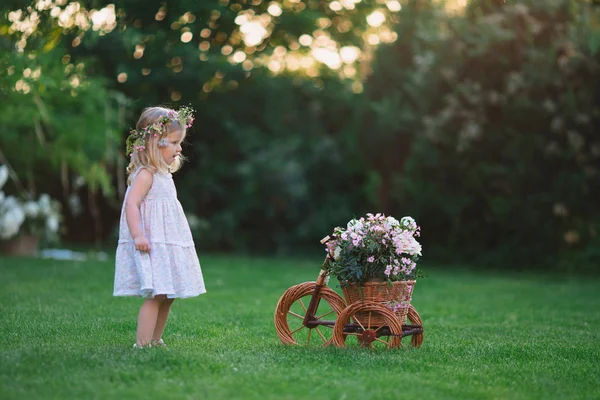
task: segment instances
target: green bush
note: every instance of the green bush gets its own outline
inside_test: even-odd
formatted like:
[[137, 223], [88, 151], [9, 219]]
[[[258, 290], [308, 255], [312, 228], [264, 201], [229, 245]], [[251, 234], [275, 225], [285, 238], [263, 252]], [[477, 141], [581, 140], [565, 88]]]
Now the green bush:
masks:
[[346, 131], [350, 130], [354, 119], [346, 117], [352, 113], [352, 100], [334, 96], [342, 92], [336, 80], [327, 81], [324, 89], [319, 89], [309, 82], [296, 83], [284, 77], [273, 79], [256, 71], [250, 81], [235, 92], [237, 101], [232, 103], [229, 93], [215, 93], [203, 109], [204, 120], [198, 122], [193, 135], [194, 144], [184, 151], [190, 152], [190, 163], [182, 177], [178, 189], [183, 205], [197, 215], [205, 222], [198, 238], [202, 247], [256, 251], [296, 251], [308, 246], [313, 246], [337, 224], [341, 224], [360, 209], [364, 172], [357, 163], [349, 162], [351, 149], [345, 142]]
[[[412, 131], [412, 150], [402, 173], [395, 176], [394, 204], [397, 209], [406, 209], [423, 224], [424, 244], [442, 248], [440, 254], [509, 267], [568, 265], [572, 256], [577, 256], [578, 268], [597, 268], [597, 234], [600, 222], [600, 214], [594, 203], [599, 194], [600, 122], [600, 54], [598, 50], [598, 11], [590, 5], [572, 1], [523, 1], [500, 6], [473, 4], [466, 16], [443, 17], [431, 24], [432, 10], [417, 10], [409, 23], [397, 27], [400, 33], [409, 25], [415, 28], [411, 35], [399, 35], [399, 42], [380, 51], [378, 58], [384, 65], [397, 59], [409, 60], [398, 70], [382, 67], [376, 73], [379, 80], [401, 84], [401, 89], [385, 93], [379, 102], [396, 98], [412, 86], [418, 89], [423, 112], [413, 112], [422, 123]], [[419, 72], [425, 73], [421, 81], [435, 83], [434, 87], [414, 84]], [[397, 126], [406, 126], [406, 119], [396, 119]], [[406, 102], [419, 105], [405, 93]], [[423, 57], [429, 60], [425, 71]]]

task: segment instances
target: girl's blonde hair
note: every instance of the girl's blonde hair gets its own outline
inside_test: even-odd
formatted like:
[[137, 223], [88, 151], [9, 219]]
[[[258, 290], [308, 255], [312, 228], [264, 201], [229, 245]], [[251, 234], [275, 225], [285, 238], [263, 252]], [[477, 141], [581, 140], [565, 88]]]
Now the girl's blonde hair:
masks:
[[[152, 173], [160, 172], [164, 173], [175, 172], [180, 168], [183, 160], [183, 156], [177, 157], [171, 165], [166, 164], [159, 150], [158, 141], [173, 132], [181, 131], [184, 139], [186, 135], [186, 127], [178, 118], [170, 118], [170, 122], [166, 126], [165, 132], [160, 135], [147, 135], [146, 144], [143, 150], [139, 151], [134, 151], [131, 156], [130, 162], [127, 168], [128, 178], [127, 183], [131, 185], [132, 174], [140, 168], [148, 168]], [[160, 118], [172, 115], [176, 112], [172, 109], [161, 107], [149, 107], [144, 109], [137, 122], [135, 130], [140, 131], [145, 128], [154, 124]]]

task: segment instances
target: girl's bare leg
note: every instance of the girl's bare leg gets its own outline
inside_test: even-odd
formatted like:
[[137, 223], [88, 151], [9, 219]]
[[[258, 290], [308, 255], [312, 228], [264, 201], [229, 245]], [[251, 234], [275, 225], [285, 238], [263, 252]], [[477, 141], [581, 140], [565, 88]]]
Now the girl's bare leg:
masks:
[[157, 319], [161, 303], [165, 296], [157, 296], [154, 298], [145, 300], [140, 309], [138, 316], [138, 322], [136, 340], [137, 347], [144, 347], [151, 343], [153, 333], [157, 324]]
[[175, 299], [164, 298], [161, 302], [159, 308], [155, 327], [152, 336], [152, 340], [156, 341], [160, 340], [164, 331], [172, 303]]

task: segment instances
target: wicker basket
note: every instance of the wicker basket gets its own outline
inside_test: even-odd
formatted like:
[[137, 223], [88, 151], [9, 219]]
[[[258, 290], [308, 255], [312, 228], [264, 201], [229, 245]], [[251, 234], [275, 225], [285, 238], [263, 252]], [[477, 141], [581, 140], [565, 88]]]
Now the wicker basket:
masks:
[[[360, 285], [341, 282], [342, 290], [347, 305], [362, 301], [370, 301], [380, 303], [386, 306], [390, 306], [390, 303], [397, 305], [395, 313], [402, 324], [405, 324], [407, 315], [412, 297], [412, 293], [415, 281], [398, 281], [391, 284], [384, 282], [366, 282]], [[362, 325], [369, 324], [369, 313], [356, 313], [355, 317]], [[370, 326], [379, 326], [384, 324], [383, 318], [377, 315], [370, 315]]]

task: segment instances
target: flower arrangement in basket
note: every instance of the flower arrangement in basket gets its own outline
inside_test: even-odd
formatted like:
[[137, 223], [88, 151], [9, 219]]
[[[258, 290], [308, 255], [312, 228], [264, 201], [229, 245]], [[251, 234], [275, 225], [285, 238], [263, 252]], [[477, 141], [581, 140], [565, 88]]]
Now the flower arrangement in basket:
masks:
[[416, 238], [420, 236], [420, 228], [412, 217], [404, 217], [399, 221], [392, 217], [379, 214], [369, 214], [362, 218], [349, 221], [346, 228], [335, 227], [331, 240], [325, 242], [330, 256], [325, 266], [329, 274], [337, 278], [340, 282], [344, 296], [348, 305], [357, 301], [373, 301], [381, 303], [390, 308], [404, 324], [412, 296], [412, 292], [416, 277], [423, 276], [417, 264], [422, 248]]

